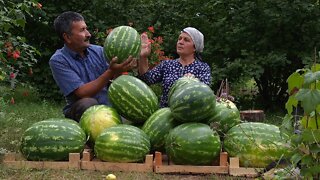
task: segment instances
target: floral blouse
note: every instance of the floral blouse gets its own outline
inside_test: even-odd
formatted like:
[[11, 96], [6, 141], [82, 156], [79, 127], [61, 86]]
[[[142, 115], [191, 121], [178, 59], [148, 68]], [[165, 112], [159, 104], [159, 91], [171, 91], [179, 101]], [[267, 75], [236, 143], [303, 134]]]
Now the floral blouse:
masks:
[[167, 107], [168, 105], [168, 94], [171, 87], [176, 80], [188, 73], [192, 74], [202, 82], [203, 82], [208, 85], [210, 85], [211, 81], [211, 70], [208, 64], [204, 62], [197, 60], [196, 60], [192, 63], [188, 65], [183, 67], [181, 63], [180, 64], [179, 59], [174, 59], [176, 60], [165, 60], [163, 61], [157, 66], [151, 70], [148, 71], [144, 74], [139, 77], [145, 82], [150, 85], [150, 84], [161, 83], [162, 85], [162, 94], [160, 102], [161, 107]]

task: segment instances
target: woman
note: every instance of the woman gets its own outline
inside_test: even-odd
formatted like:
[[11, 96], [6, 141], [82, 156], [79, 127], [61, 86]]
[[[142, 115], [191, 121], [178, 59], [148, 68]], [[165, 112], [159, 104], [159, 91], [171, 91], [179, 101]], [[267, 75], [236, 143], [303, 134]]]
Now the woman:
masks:
[[148, 70], [148, 61], [147, 57], [151, 51], [151, 47], [146, 34], [141, 34], [142, 43], [142, 47], [139, 64], [139, 72], [140, 78], [148, 84], [162, 83], [162, 88], [163, 92], [160, 101], [161, 107], [168, 107], [168, 94], [171, 87], [176, 80], [183, 76], [190, 75], [195, 77], [209, 86], [211, 82], [211, 70], [207, 63], [201, 61], [202, 59], [200, 54], [203, 50], [204, 46], [204, 37], [202, 33], [198, 30], [192, 27], [186, 27], [180, 34], [176, 46], [176, 50], [179, 58], [173, 60], [169, 60], [163, 61], [157, 66], [151, 70]]

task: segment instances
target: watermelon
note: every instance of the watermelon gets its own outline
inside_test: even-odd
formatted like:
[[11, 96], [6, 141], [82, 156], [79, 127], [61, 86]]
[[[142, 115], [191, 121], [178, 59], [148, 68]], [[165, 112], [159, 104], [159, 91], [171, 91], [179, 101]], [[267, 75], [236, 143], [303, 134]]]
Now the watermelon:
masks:
[[155, 111], [159, 109], [159, 104], [158, 99], [156, 95], [148, 85], [139, 79], [133, 76], [127, 75], [122, 75], [118, 77], [110, 84], [108, 92], [109, 98], [113, 106], [121, 116], [132, 122], [137, 123], [144, 123]]
[[199, 122], [203, 120], [209, 121], [207, 120], [211, 115], [215, 107], [216, 101], [216, 97], [214, 93], [209, 86], [202, 82], [193, 82], [185, 85], [181, 88], [175, 90], [169, 99], [169, 106], [175, 119], [182, 122]]
[[164, 149], [165, 139], [170, 130], [174, 128], [176, 124], [172, 115], [170, 108], [166, 107], [167, 108], [162, 108], [158, 110], [150, 116], [144, 124], [141, 129], [149, 136], [151, 145], [151, 150], [152, 152], [157, 151], [164, 152]]
[[118, 64], [126, 60], [130, 55], [133, 57], [138, 58], [140, 54], [141, 42], [140, 36], [138, 32], [133, 28], [129, 26], [119, 26], [112, 30], [110, 34], [106, 37], [104, 44], [104, 52], [106, 57], [109, 62], [111, 61], [113, 57], [117, 56], [118, 60]]
[[218, 156], [221, 150], [221, 144], [220, 139], [218, 134], [214, 131], [206, 124], [193, 122], [188, 122], [190, 123], [185, 123], [178, 126], [171, 130], [166, 139], [165, 146], [167, 154], [171, 161], [176, 164], [187, 165], [211, 165]]
[[134, 126], [125, 124], [121, 124], [107, 128], [97, 137], [94, 148], [94, 151], [96, 155], [100, 160], [112, 162], [140, 162], [144, 160], [145, 156], [149, 153], [150, 149], [150, 140], [148, 136], [140, 129]]
[[287, 141], [288, 137], [284, 134], [280, 134], [279, 126], [269, 124], [257, 122], [248, 122], [246, 123], [242, 123], [235, 126], [230, 129], [225, 136], [224, 143], [224, 148], [227, 153], [232, 157], [239, 157], [240, 165], [244, 167], [249, 167], [264, 168], [273, 162], [277, 162], [282, 158], [289, 158], [291, 150], [290, 144]]
[[241, 122], [240, 116], [240, 112], [234, 103], [227, 99], [221, 98], [217, 100], [216, 105], [212, 113], [212, 116], [209, 118], [208, 123], [214, 129], [221, 135], [225, 134], [229, 129], [238, 124]]
[[51, 160], [55, 161], [62, 160], [68, 160], [69, 153], [81, 153], [85, 147], [86, 139], [86, 134], [81, 128], [78, 123], [72, 120], [64, 118], [53, 118], [45, 120], [33, 124], [27, 129], [26, 129], [21, 139], [21, 143], [20, 150], [24, 157], [29, 160], [36, 160], [34, 161], [43, 160]]
[[170, 98], [174, 91], [175, 91], [185, 85], [189, 83], [195, 82], [199, 82], [199, 79], [192, 76], [184, 76], [180, 78], [176, 81], [174, 83], [171, 87], [169, 91], [168, 99]]
[[121, 124], [121, 118], [115, 109], [111, 107], [109, 107], [105, 105], [94, 105], [96, 106], [92, 106], [85, 111], [81, 117], [80, 122], [79, 122], [81, 127], [85, 132], [88, 137], [89, 135], [89, 142], [93, 145], [97, 137], [101, 133], [103, 129], [119, 124]]

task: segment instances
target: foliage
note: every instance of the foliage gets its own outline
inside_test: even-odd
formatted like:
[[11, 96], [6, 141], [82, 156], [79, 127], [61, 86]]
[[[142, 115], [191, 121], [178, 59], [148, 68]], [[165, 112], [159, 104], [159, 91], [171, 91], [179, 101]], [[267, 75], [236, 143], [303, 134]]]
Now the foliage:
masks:
[[[301, 165], [301, 175], [307, 179], [313, 178], [318, 179], [320, 178], [320, 144], [319, 146], [320, 138], [320, 64], [316, 64], [309, 68], [298, 69], [287, 78], [288, 86], [288, 91], [290, 95], [286, 104], [287, 114], [283, 122], [283, 131], [291, 134], [291, 139], [296, 148], [294, 154], [291, 159], [292, 163], [296, 166]], [[293, 110], [302, 108], [303, 114], [298, 114]]]
[[31, 16], [36, 21], [40, 21], [37, 17], [32, 15], [37, 11], [41, 11], [41, 4], [34, 0], [26, 0], [22, 2], [15, 2], [14, 0], [4, 1], [1, 0], [0, 3], [0, 81], [10, 81], [12, 86], [10, 87], [14, 88], [16, 83], [25, 81], [25, 78], [32, 75], [32, 67], [37, 61], [36, 57], [40, 55], [40, 53], [34, 46], [30, 45], [25, 37], [24, 33], [26, 22], [27, 16]]

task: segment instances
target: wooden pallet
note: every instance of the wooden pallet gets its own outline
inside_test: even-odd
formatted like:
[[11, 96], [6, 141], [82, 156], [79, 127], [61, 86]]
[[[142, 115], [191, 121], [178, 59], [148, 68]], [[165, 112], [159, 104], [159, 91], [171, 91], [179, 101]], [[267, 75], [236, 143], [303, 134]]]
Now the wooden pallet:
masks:
[[7, 166], [7, 167], [19, 169], [23, 168], [38, 169], [80, 169], [80, 153], [70, 153], [69, 156], [69, 160], [67, 161], [29, 161], [24, 158], [21, 154], [17, 153], [6, 153], [4, 157], [3, 164]]
[[94, 157], [93, 151], [90, 149], [85, 149], [83, 153], [83, 156], [81, 160], [81, 169], [88, 170], [108, 171], [112, 171], [139, 172], [153, 172], [153, 155], [146, 155], [145, 162], [143, 163], [125, 163], [105, 162], [100, 160]]
[[262, 173], [263, 175], [263, 168], [254, 168], [240, 167], [239, 158], [237, 157], [230, 157], [229, 162], [230, 160], [229, 167], [229, 175], [234, 176], [239, 176], [252, 177], [252, 178], [256, 177], [261, 176]]
[[162, 153], [160, 152], [155, 152], [155, 156], [154, 171], [156, 173], [169, 173], [190, 174], [228, 174], [228, 169], [229, 171], [228, 164], [228, 155], [225, 151], [220, 153], [219, 164], [218, 166], [204, 166], [184, 165], [176, 165], [171, 163], [168, 159], [166, 155], [162, 155]]

